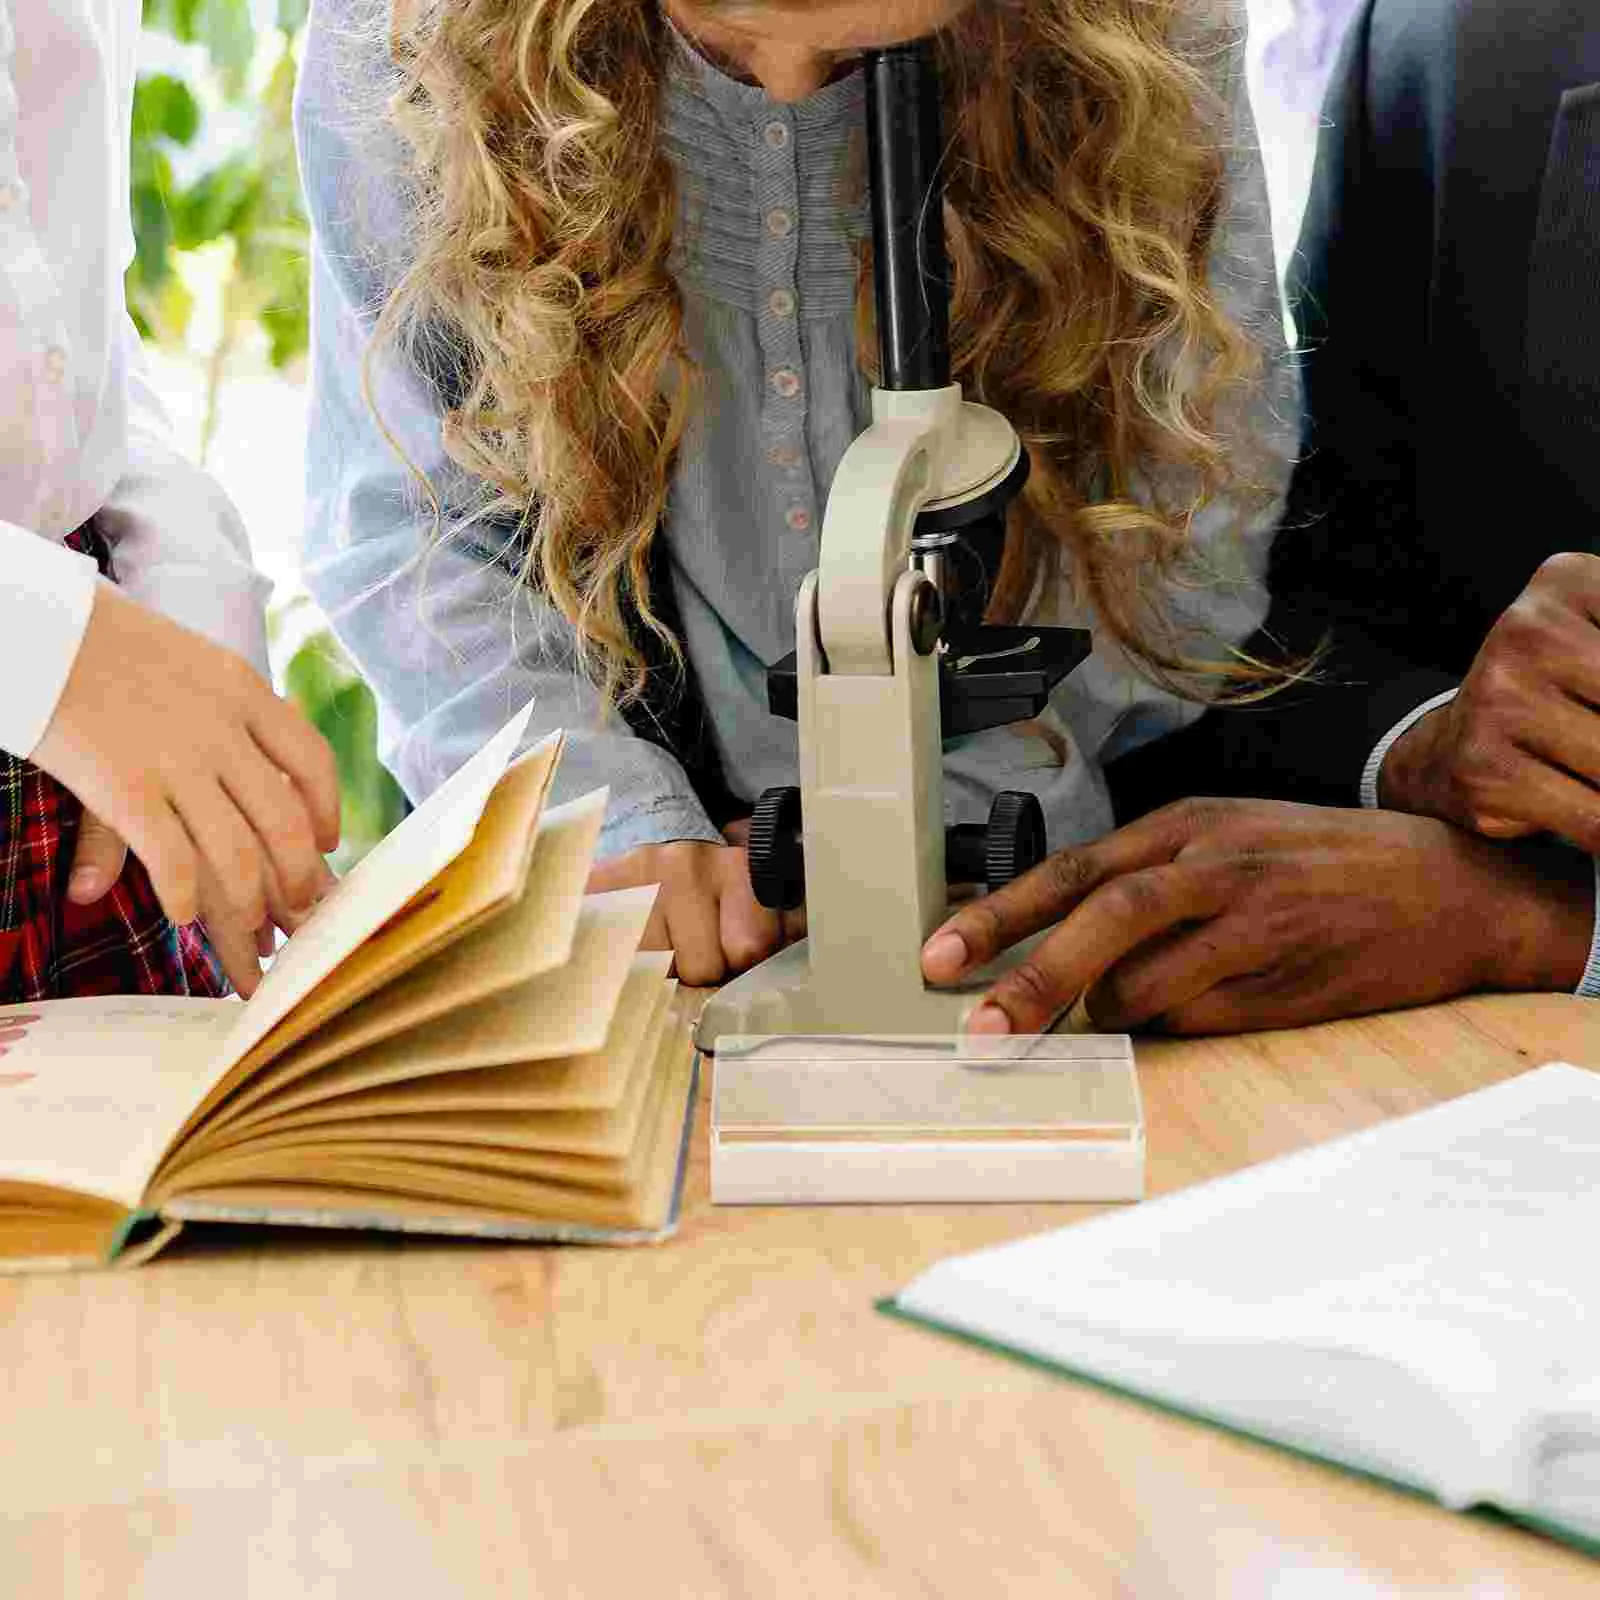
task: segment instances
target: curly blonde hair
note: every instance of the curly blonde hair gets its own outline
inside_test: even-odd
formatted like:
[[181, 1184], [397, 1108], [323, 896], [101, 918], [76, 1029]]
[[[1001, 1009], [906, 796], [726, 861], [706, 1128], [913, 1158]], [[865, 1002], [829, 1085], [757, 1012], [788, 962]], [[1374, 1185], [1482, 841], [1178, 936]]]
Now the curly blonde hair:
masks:
[[[1140, 671], [1189, 698], [1215, 700], [1258, 692], [1263, 668], [1236, 653], [1222, 660], [1195, 657], [1159, 599], [1165, 580], [1183, 581], [1194, 513], [1244, 481], [1237, 434], [1226, 425], [1260, 365], [1255, 346], [1221, 309], [1208, 280], [1207, 258], [1222, 203], [1228, 113], [1201, 68], [1173, 42], [1182, 0], [979, 0], [939, 37], [948, 146], [945, 219], [952, 274], [952, 375], [969, 394], [1010, 417], [1031, 456], [1032, 476], [1010, 512], [1006, 553], [991, 615], [1020, 616], [1064, 560], [1075, 594]], [[447, 456], [485, 486], [477, 515], [513, 516], [525, 535], [523, 575], [574, 625], [582, 657], [610, 700], [624, 704], [642, 691], [645, 661], [629, 610], [677, 654], [650, 601], [650, 558], [695, 389], [669, 257], [677, 208], [672, 170], [657, 135], [670, 36], [657, 0], [396, 0], [390, 45], [399, 79], [388, 108], [406, 148], [416, 209], [412, 252], [383, 308], [374, 342], [444, 338], [457, 384], [443, 429]], [[862, 261], [858, 320], [864, 369], [875, 351], [870, 258]]]

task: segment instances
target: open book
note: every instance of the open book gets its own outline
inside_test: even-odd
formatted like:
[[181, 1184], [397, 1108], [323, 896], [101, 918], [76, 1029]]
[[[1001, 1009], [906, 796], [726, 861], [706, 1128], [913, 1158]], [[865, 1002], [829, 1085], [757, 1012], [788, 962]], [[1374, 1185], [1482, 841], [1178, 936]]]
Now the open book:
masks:
[[1458, 1509], [1482, 1504], [1579, 1545], [1600, 1547], [1600, 1277], [1593, 1243], [1600, 1234], [1600, 1074], [1555, 1064], [1429, 1110], [1117, 1214], [936, 1265], [884, 1308], [1153, 1399], [1173, 1409], [1419, 1489]]
[[606, 803], [603, 791], [560, 808], [545, 805], [562, 746], [557, 735], [510, 763], [528, 719], [526, 710], [355, 869], [283, 948], [249, 1002], [122, 997], [0, 1008], [0, 1030], [10, 1041], [0, 1059], [0, 1271], [146, 1259], [186, 1221], [252, 1221], [569, 1240], [633, 1241], [663, 1236], [676, 1221], [695, 1057], [664, 953], [639, 953], [655, 889], [586, 896], [584, 890]]

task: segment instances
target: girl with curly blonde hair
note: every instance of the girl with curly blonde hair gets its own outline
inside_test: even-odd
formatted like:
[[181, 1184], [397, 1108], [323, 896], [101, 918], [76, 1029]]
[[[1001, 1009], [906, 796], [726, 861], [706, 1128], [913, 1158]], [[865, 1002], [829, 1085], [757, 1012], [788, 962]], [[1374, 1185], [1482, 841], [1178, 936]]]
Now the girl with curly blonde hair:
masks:
[[296, 113], [302, 165], [315, 223], [313, 411], [306, 566], [310, 588], [379, 692], [384, 755], [414, 799], [432, 790], [520, 705], [536, 700], [531, 735], [570, 730], [560, 778], [570, 793], [605, 782], [611, 797], [594, 887], [659, 881], [658, 930], [688, 981], [710, 983], [774, 950], [784, 929], [753, 900], [735, 818], [768, 785], [796, 782], [796, 728], [768, 714], [765, 670], [793, 648], [795, 591], [813, 566], [833, 470], [868, 418], [874, 355], [861, 51], [931, 35], [942, 74], [953, 381], [1012, 420], [1032, 461], [1026, 491], [1012, 506], [991, 617], [1091, 626], [1097, 649], [1035, 722], [948, 742], [947, 820], [981, 821], [995, 791], [1028, 788], [1042, 800], [1052, 847], [1099, 836], [1112, 824], [1103, 764], [1263, 682], [1238, 649], [1266, 612], [1262, 574], [1299, 423], [1275, 286], [1264, 186], [1244, 95], [1241, 28], [1224, 0], [315, 0]]

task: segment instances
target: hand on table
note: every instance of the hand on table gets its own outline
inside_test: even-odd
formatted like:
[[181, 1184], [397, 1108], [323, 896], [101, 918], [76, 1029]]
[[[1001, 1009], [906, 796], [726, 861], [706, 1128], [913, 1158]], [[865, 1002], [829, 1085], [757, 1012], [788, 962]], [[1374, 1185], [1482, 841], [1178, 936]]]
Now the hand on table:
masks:
[[1010, 886], [957, 912], [924, 947], [923, 969], [930, 983], [954, 983], [1020, 940], [1060, 923], [1023, 962], [996, 982], [968, 1024], [972, 1032], [1040, 1033], [1083, 994], [1093, 1026], [1115, 1032], [1143, 1027], [1187, 1034], [1295, 1026], [1345, 1015], [1429, 1003], [1477, 988], [1571, 990], [1583, 970], [1593, 928], [1593, 879], [1588, 864], [1567, 850], [1530, 851], [1494, 845], [1431, 818], [1254, 801], [1200, 800], [1168, 807], [1087, 846], [1063, 850]]
[[751, 888], [746, 848], [747, 824], [735, 823], [725, 833], [728, 843], [681, 841], [639, 848], [598, 865], [591, 872], [587, 889], [596, 892], [656, 883], [662, 886], [643, 942], [645, 948], [674, 950], [678, 979], [692, 987], [712, 986], [755, 965], [804, 932], [799, 914], [776, 914], [759, 905]]
[[1477, 655], [1455, 700], [1422, 718], [1398, 740], [1385, 759], [1378, 785], [1385, 807], [1452, 820], [1493, 838], [1512, 838], [1547, 831], [1600, 855], [1600, 557], [1568, 552], [1546, 560], [1517, 601], [1499, 618]]
[[31, 759], [79, 798], [88, 814], [68, 894], [79, 903], [91, 903], [111, 890], [129, 847], [142, 860], [167, 917], [181, 926], [202, 915], [233, 986], [248, 996], [259, 981], [257, 954], [273, 922], [290, 931], [332, 881], [322, 855], [339, 841], [339, 794], [334, 757], [319, 733], [241, 658], [103, 585], [98, 589], [85, 637], [51, 722]]

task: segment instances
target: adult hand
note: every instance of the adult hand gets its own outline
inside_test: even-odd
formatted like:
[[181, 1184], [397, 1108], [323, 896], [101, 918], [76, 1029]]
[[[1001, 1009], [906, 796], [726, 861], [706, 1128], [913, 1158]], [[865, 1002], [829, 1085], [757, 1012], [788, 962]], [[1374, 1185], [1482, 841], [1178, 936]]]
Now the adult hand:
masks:
[[674, 950], [679, 979], [689, 986], [711, 986], [774, 954], [786, 940], [783, 920], [757, 903], [750, 884], [747, 853], [741, 845], [680, 841], [636, 849], [596, 866], [587, 884], [591, 893], [658, 882], [660, 891], [644, 941], [645, 948]]
[[1567, 552], [1550, 558], [1490, 631], [1454, 701], [1422, 718], [1390, 749], [1380, 774], [1379, 797], [1385, 806], [1458, 822], [1490, 837], [1511, 838], [1547, 831], [1600, 855], [1600, 557]]
[[[313, 903], [329, 882], [323, 855], [340, 836], [337, 773], [331, 750], [313, 727], [271, 689], [244, 660], [101, 584], [84, 639], [53, 717], [31, 759], [68, 789], [143, 861], [165, 913], [176, 925], [188, 924], [205, 911], [214, 936], [225, 923], [255, 933], [280, 911], [291, 924]], [[107, 873], [121, 858], [101, 837], [91, 864]], [[78, 892], [93, 898], [109, 888], [114, 877], [92, 892], [84, 882]]]
[[1439, 821], [1389, 812], [1351, 811], [1259, 801], [1202, 800], [1167, 807], [1088, 846], [1061, 851], [1018, 881], [955, 914], [925, 946], [922, 969], [931, 983], [954, 983], [1019, 941], [1059, 922], [1060, 926], [990, 989], [968, 1023], [972, 1032], [1042, 1032], [1082, 995], [1094, 1025], [1113, 1032], [1149, 1026], [1184, 1035], [1294, 1026], [1346, 1015], [1434, 1002], [1472, 989], [1572, 989], [1584, 970], [1593, 921], [1593, 869], [1569, 849], [1495, 846]]

